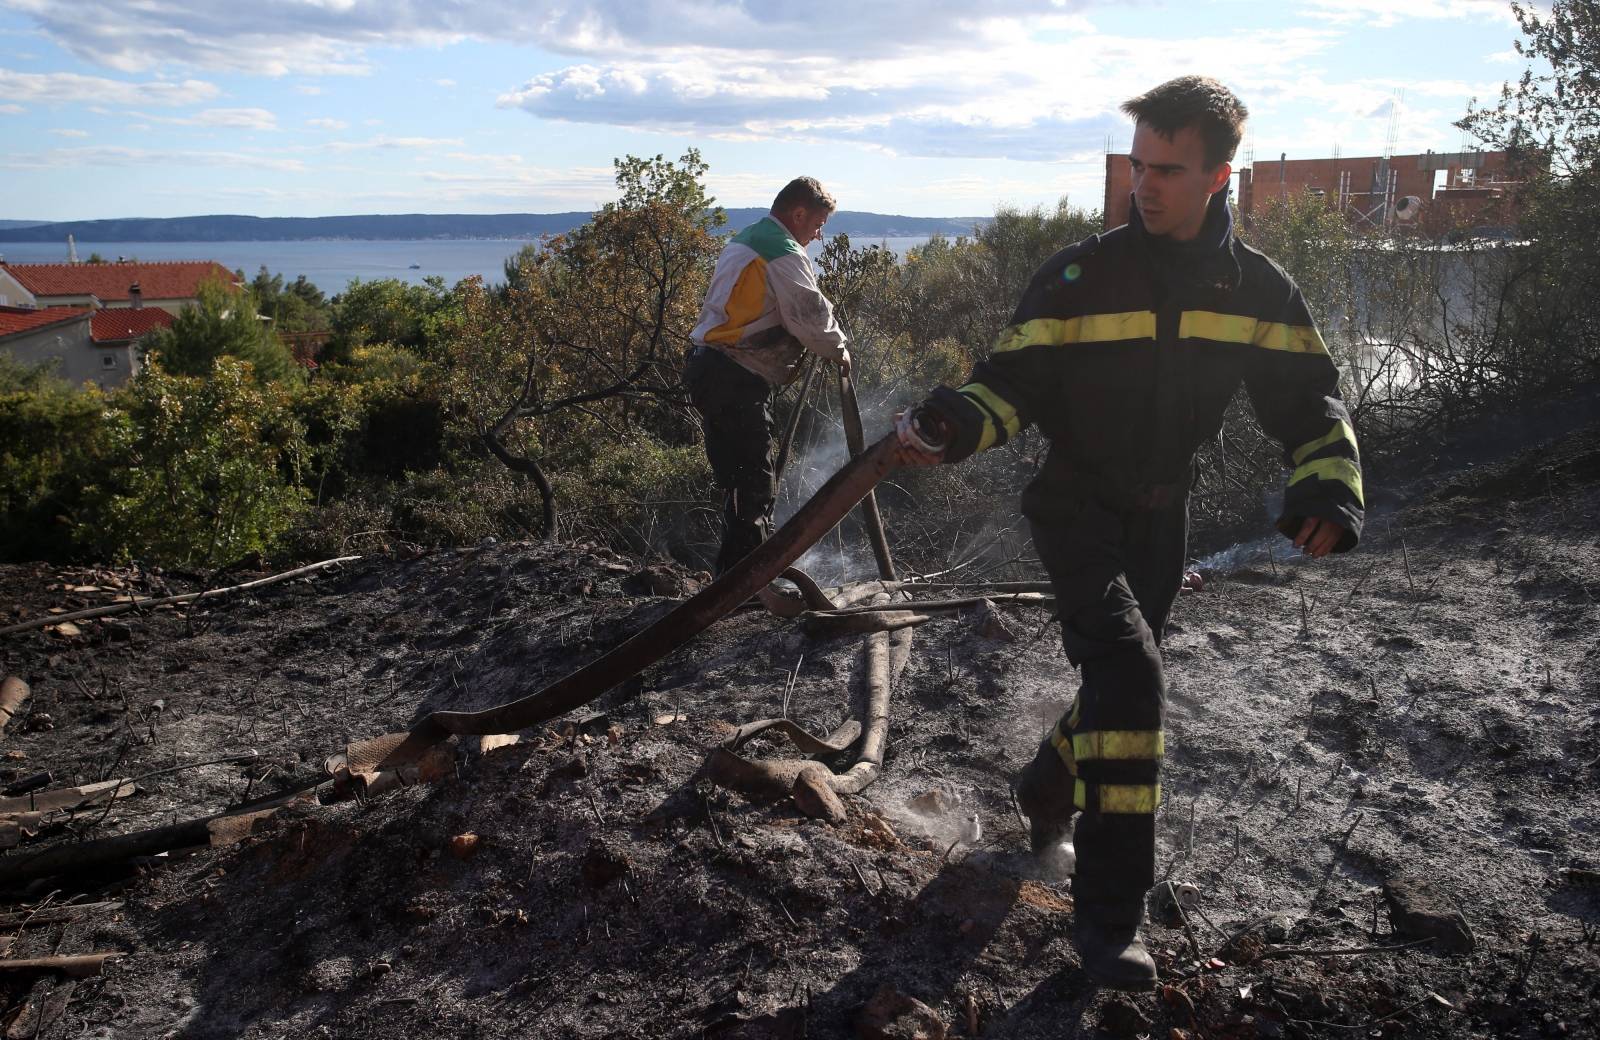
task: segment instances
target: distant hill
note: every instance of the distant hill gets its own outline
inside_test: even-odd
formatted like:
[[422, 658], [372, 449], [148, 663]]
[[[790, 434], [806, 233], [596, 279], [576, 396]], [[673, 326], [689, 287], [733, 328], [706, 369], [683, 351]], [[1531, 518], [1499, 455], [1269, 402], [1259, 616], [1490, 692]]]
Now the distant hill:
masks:
[[[588, 211], [544, 214], [402, 214], [317, 217], [257, 217], [237, 215], [215, 215], [169, 218], [133, 218], [32, 224], [21, 221], [0, 221], [0, 242], [61, 242], [69, 234], [81, 242], [200, 242], [341, 239], [381, 240], [482, 239], [527, 240], [571, 231], [590, 219]], [[970, 234], [975, 224], [985, 223], [988, 218], [934, 218], [891, 215], [841, 210], [828, 221], [826, 232], [866, 238]], [[759, 208], [728, 209], [729, 226], [737, 228], [756, 221], [767, 211]]]
[[38, 226], [48, 222], [34, 220], [14, 220], [0, 219], [0, 230]]

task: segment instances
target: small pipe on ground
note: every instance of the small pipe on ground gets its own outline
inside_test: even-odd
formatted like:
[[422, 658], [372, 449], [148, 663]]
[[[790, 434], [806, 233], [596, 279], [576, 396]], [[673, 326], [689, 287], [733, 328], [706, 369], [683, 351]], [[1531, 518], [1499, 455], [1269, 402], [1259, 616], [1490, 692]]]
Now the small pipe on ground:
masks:
[[0, 628], [0, 635], [6, 635], [70, 621], [108, 616], [155, 606], [187, 603], [222, 596], [266, 586], [309, 574], [337, 565], [362, 559], [359, 555], [335, 558], [267, 577], [229, 587], [158, 598], [134, 598], [129, 601], [65, 614], [37, 618]]

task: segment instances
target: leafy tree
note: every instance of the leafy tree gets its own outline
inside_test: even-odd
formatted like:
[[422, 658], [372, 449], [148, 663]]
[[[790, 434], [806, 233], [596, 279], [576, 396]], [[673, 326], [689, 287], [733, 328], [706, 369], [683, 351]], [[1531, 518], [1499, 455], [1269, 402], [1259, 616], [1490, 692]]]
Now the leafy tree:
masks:
[[[249, 287], [256, 300], [257, 313], [271, 319], [273, 329], [278, 332], [303, 332], [328, 330], [331, 326], [332, 310], [323, 292], [302, 273], [292, 282], [285, 283], [283, 275], [270, 273], [263, 264]], [[240, 281], [244, 281], [242, 272], [238, 272]]]
[[502, 295], [513, 287], [526, 288], [527, 275], [536, 268], [543, 249], [542, 244], [526, 243], [516, 253], [506, 258], [503, 264], [504, 279]]
[[1600, 8], [1584, 0], [1554, 0], [1545, 16], [1530, 5], [1512, 4], [1524, 38], [1516, 43], [1518, 52], [1532, 62], [1517, 82], [1505, 84], [1497, 104], [1470, 112], [1458, 125], [1485, 143], [1508, 150], [1531, 182], [1522, 192], [1522, 236], [1531, 242], [1509, 266], [1502, 301], [1506, 314], [1508, 356], [1503, 359], [1515, 381], [1529, 391], [1600, 375], [1600, 314], [1591, 304], [1600, 292]]
[[355, 349], [368, 345], [388, 344], [404, 348], [424, 357], [434, 358], [443, 351], [441, 345], [445, 335], [440, 323], [448, 324], [449, 316], [444, 313], [452, 298], [442, 279], [433, 275], [417, 286], [397, 279], [355, 280], [332, 301], [332, 336], [321, 357], [336, 363], [347, 359]]
[[121, 462], [96, 493], [97, 521], [89, 538], [100, 554], [177, 566], [215, 568], [235, 562], [251, 553], [265, 553], [291, 526], [304, 505], [306, 493], [299, 485], [306, 462], [305, 432], [292, 411], [290, 394], [282, 386], [257, 380], [246, 361], [223, 354], [204, 378], [148, 369], [119, 392], [109, 431], [109, 453]]
[[172, 375], [204, 376], [210, 373], [220, 358], [228, 356], [250, 363], [256, 379], [279, 381], [300, 375], [292, 355], [257, 316], [254, 297], [250, 292], [238, 292], [214, 281], [201, 285], [197, 303], [176, 315], [170, 327], [153, 331], [144, 341], [147, 355]]
[[1516, 51], [1525, 58], [1549, 66], [1549, 74], [1538, 73], [1531, 64], [1515, 84], [1505, 83], [1498, 103], [1493, 107], [1475, 110], [1457, 124], [1475, 134], [1480, 140], [1509, 150], [1526, 159], [1549, 158], [1558, 175], [1585, 177], [1600, 175], [1600, 31], [1600, 9], [1582, 0], [1555, 0], [1543, 18], [1533, 6], [1512, 2], [1512, 10], [1526, 39], [1516, 41]]
[[[614, 162], [619, 196], [575, 232], [518, 255], [518, 270], [502, 295], [491, 294], [475, 279], [456, 287], [462, 321], [451, 343], [452, 401], [482, 444], [505, 464], [530, 479], [540, 493], [543, 533], [552, 537], [556, 528], [555, 491], [535, 452], [594, 452], [593, 435], [603, 431], [622, 443], [660, 436], [683, 439], [688, 429], [679, 409], [678, 369], [699, 309], [709, 268], [720, 245], [713, 232], [726, 220], [703, 186], [706, 165], [692, 149], [676, 162], [628, 156]], [[562, 425], [543, 422], [561, 414]]]
[[7, 559], [59, 559], [73, 553], [77, 522], [82, 521], [85, 488], [95, 482], [110, 463], [106, 455], [106, 399], [95, 388], [77, 389], [50, 374], [45, 366], [28, 368], [0, 353], [0, 544]]

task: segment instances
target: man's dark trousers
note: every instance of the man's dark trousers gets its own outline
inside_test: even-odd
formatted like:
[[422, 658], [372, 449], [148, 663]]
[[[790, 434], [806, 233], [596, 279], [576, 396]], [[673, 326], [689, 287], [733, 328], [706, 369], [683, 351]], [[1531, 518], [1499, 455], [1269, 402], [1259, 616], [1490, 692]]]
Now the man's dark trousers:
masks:
[[716, 574], [723, 574], [761, 544], [769, 534], [776, 493], [774, 474], [774, 386], [710, 346], [694, 348], [682, 377], [692, 402], [702, 417], [707, 454], [716, 480], [724, 495], [722, 544], [716, 562]]
[[1073, 890], [1081, 912], [1128, 924], [1142, 919], [1144, 894], [1154, 883], [1155, 821], [1164, 738], [1165, 689], [1159, 645], [1166, 618], [1181, 585], [1187, 535], [1187, 503], [1183, 488], [1162, 505], [1111, 504], [1095, 496], [1053, 496], [1049, 509], [1030, 510], [1033, 541], [1054, 585], [1066, 653], [1082, 671], [1079, 695], [1023, 772], [1022, 785], [1056, 795], [1043, 800], [1064, 814], [1081, 811], [1074, 834], [1076, 862]]

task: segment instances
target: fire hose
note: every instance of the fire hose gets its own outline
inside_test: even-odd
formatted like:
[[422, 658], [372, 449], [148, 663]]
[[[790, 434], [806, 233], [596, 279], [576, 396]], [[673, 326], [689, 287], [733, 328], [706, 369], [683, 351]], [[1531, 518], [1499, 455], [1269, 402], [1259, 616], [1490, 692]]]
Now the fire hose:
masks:
[[[442, 744], [451, 736], [504, 734], [531, 727], [584, 705], [657, 662], [764, 589], [836, 525], [903, 461], [897, 436], [891, 433], [855, 456], [760, 547], [690, 599], [599, 658], [532, 695], [475, 712], [437, 711], [422, 718], [407, 731], [354, 742], [326, 763], [334, 778], [329, 797], [372, 796], [394, 787], [447, 775], [454, 757]], [[712, 780], [753, 793], [785, 793], [799, 773], [819, 770], [836, 792], [855, 793], [871, 783], [881, 768], [888, 731], [888, 693], [894, 677], [909, 656], [911, 629], [874, 632], [866, 641], [869, 694], [862, 723], [851, 721], [826, 739], [816, 738], [786, 719], [748, 724], [714, 754], [708, 769]], [[294, 800], [320, 801], [314, 781], [200, 819], [79, 844], [59, 846], [0, 865], [0, 884], [11, 884], [180, 846], [236, 841], [251, 832], [255, 820]], [[760, 732], [784, 733], [806, 753], [842, 753], [859, 739], [858, 762], [841, 776], [812, 761], [751, 763], [732, 750]], [[837, 607], [802, 572], [790, 571], [812, 610]], [[892, 574], [880, 521], [874, 508], [867, 517], [883, 578]], [[859, 437], [860, 423], [847, 381], [841, 384], [842, 399]]]
[[531, 695], [474, 712], [436, 711], [420, 719], [408, 732], [383, 735], [350, 743], [343, 754], [333, 756], [327, 763], [331, 772], [370, 773], [389, 770], [417, 761], [430, 749], [454, 735], [483, 735], [515, 732], [555, 718], [589, 702], [650, 666], [756, 595], [833, 528], [902, 461], [897, 437], [891, 433], [845, 465], [775, 533], [742, 561], [672, 611], [589, 664]]

